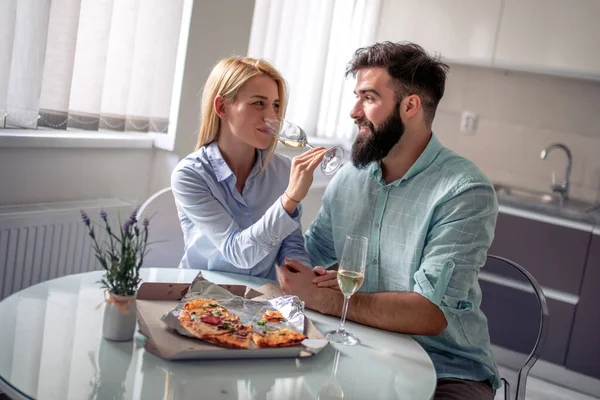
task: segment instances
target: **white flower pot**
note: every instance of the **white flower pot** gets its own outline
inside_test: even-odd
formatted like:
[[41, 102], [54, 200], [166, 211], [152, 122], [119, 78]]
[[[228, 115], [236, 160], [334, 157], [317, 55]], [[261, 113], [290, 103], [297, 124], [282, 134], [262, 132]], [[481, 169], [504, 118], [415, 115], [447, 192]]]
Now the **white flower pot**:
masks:
[[105, 303], [102, 333], [105, 339], [116, 341], [127, 341], [133, 339], [136, 326], [136, 313], [135, 296], [121, 296], [109, 294]]

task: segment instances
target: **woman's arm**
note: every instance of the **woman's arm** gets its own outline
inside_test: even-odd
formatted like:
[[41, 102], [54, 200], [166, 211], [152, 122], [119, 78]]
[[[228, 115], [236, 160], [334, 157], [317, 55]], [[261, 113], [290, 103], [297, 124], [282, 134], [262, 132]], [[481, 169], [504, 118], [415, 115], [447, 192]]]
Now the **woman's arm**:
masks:
[[191, 168], [184, 167], [174, 171], [171, 181], [171, 185], [177, 206], [209, 239], [228, 262], [241, 269], [249, 269], [253, 267], [266, 257], [285, 238], [300, 227], [299, 221], [291, 217], [285, 210], [279, 197], [258, 221], [246, 229], [242, 229], [212, 193], [203, 177], [196, 171]]

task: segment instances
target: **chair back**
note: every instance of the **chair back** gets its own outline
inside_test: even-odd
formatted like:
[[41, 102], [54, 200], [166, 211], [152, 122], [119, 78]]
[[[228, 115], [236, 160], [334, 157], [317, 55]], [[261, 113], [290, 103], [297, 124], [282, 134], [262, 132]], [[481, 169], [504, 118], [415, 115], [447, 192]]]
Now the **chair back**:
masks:
[[[493, 255], [488, 255], [486, 265], [494, 268], [494, 270], [512, 277], [524, 278], [527, 286], [521, 289], [534, 294], [537, 300], [537, 309], [536, 313], [539, 313], [539, 327], [537, 330], [537, 336], [531, 350], [524, 363], [517, 372], [516, 384], [514, 392], [516, 400], [525, 400], [526, 388], [526, 384], [529, 372], [538, 359], [544, 344], [547, 333], [549, 313], [546, 298], [541, 287], [535, 278], [523, 267], [515, 262], [505, 258]], [[510, 400], [511, 396], [511, 383], [504, 377], [500, 378], [504, 384], [504, 392], [506, 400]], [[484, 279], [480, 275], [480, 284]], [[484, 294], [484, 303], [485, 301], [485, 292]]]
[[183, 255], [184, 247], [184, 238], [179, 219], [177, 210], [171, 188], [167, 187], [155, 193], [146, 200], [139, 209], [138, 216], [146, 215], [150, 217], [149, 236], [148, 242], [152, 243], [149, 247], [150, 250], [144, 261], [143, 267], [172, 268], [177, 268]]

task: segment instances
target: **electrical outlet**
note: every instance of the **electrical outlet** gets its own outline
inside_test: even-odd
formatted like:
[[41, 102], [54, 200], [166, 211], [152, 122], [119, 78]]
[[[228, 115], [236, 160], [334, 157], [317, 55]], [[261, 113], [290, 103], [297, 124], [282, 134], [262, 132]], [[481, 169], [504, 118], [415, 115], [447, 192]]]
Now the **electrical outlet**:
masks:
[[462, 133], [469, 134], [473, 134], [476, 132], [477, 118], [478, 118], [475, 112], [469, 111], [463, 111], [461, 119], [461, 123], [460, 128]]

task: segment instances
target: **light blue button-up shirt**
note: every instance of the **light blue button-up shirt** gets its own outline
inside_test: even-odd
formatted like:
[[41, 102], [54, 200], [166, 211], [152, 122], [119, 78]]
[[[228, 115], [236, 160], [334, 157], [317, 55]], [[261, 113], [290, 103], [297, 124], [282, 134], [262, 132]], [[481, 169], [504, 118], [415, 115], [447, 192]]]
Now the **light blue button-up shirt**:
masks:
[[283, 264], [285, 258], [295, 259], [312, 266], [306, 253], [300, 223], [301, 211], [300, 206], [291, 217], [282, 206], [280, 197], [288, 185], [291, 162], [289, 158], [275, 153], [266, 167], [261, 173], [266, 151], [257, 151], [256, 161], [241, 193], [235, 188], [236, 178], [224, 159], [215, 141], [184, 158], [175, 168], [171, 177], [171, 184], [185, 240], [184, 254], [180, 264], [180, 268], [205, 269], [243, 274], [276, 279], [276, 265]]
[[438, 336], [413, 336], [430, 355], [435, 366], [438, 378], [449, 377], [480, 381], [489, 379], [496, 389], [500, 384], [496, 365], [492, 357], [486, 317], [480, 309], [482, 295], [478, 280], [479, 269], [485, 264], [487, 252], [493, 237], [498, 208], [497, 200], [492, 184], [474, 164], [446, 148], [432, 135], [428, 146], [403, 178], [388, 184], [383, 179], [379, 163], [372, 163], [365, 169], [360, 170], [349, 164], [339, 171], [327, 187], [319, 214], [306, 233], [307, 248], [314, 265], [330, 266], [341, 257], [346, 234], [357, 233], [370, 238], [366, 274], [361, 292], [412, 291], [421, 294], [439, 307], [447, 318], [447, 328]]

